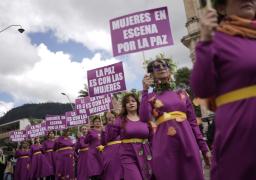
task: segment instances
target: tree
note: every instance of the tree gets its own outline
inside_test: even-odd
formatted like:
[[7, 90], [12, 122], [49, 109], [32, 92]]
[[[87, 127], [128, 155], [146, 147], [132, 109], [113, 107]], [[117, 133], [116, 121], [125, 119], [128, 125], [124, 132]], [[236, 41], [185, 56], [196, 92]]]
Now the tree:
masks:
[[84, 89], [80, 90], [79, 93], [80, 95], [77, 97], [85, 97], [89, 95], [88, 91], [88, 87], [87, 84], [84, 84]]
[[185, 87], [189, 87], [189, 79], [191, 72], [191, 70], [189, 68], [185, 67], [178, 69], [174, 75], [175, 79], [176, 86], [179, 87], [183, 88]]

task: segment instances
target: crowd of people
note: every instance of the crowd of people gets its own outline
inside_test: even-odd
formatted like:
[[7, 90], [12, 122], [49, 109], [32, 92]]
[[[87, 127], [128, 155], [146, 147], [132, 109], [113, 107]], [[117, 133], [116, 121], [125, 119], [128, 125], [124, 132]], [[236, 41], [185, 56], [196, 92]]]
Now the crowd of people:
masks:
[[[96, 116], [93, 120], [92, 126], [80, 126], [80, 133], [75, 144], [70, 138], [68, 129], [64, 130], [60, 137], [54, 138], [54, 132], [48, 132], [48, 139], [41, 144], [39, 137], [33, 140], [33, 145], [29, 146], [27, 141], [22, 142], [20, 147], [16, 152], [17, 163], [14, 172], [14, 180], [31, 180], [43, 178], [49, 179], [110, 180], [204, 180], [202, 157], [206, 165], [211, 166], [211, 180], [256, 180], [256, 144], [254, 138], [256, 134], [256, 116], [255, 112], [256, 102], [256, 53], [252, 53], [256, 48], [256, 0], [214, 0], [214, 9], [207, 9], [201, 18], [201, 38], [196, 47], [196, 59], [191, 78], [192, 89], [196, 96], [207, 99], [210, 108], [215, 111], [214, 136], [213, 145], [210, 150], [202, 135], [198, 125], [192, 104], [186, 92], [182, 90], [173, 90], [170, 84], [172, 71], [167, 59], [160, 58], [148, 63], [147, 72], [143, 79], [143, 86], [142, 97], [140, 101], [137, 96], [132, 93], [126, 94], [122, 100], [122, 111], [117, 116], [115, 112], [106, 112], [107, 125], [103, 126], [101, 120]], [[153, 92], [149, 93], [149, 87], [153, 87]]]

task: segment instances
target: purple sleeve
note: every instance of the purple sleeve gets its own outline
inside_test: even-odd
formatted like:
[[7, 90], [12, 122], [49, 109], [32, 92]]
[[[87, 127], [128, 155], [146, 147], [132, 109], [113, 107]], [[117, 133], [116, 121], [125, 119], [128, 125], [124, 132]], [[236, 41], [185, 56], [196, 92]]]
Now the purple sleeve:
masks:
[[150, 121], [152, 117], [151, 114], [152, 108], [149, 102], [148, 103], [149, 96], [148, 91], [144, 90], [143, 89], [141, 102], [140, 104], [139, 113], [140, 119], [142, 122], [146, 122]]
[[203, 136], [200, 130], [198, 125], [197, 124], [196, 118], [193, 106], [190, 100], [187, 95], [186, 101], [187, 113], [186, 111], [187, 118], [189, 122], [192, 129], [194, 135], [196, 139], [198, 145], [200, 149], [203, 153], [205, 153], [209, 151], [209, 149], [207, 145], [205, 139], [204, 141]]
[[54, 149], [55, 151], [59, 149], [59, 139], [60, 138], [56, 139], [54, 145]]
[[101, 131], [101, 145], [106, 145], [107, 144], [106, 139], [106, 132], [105, 131]]
[[121, 119], [117, 120], [116, 124], [114, 125], [111, 124], [107, 125], [105, 133], [105, 139], [106, 143], [111, 142], [109, 141], [113, 141], [120, 135], [121, 125], [120, 127], [120, 122], [117, 121], [121, 121], [119, 120]]
[[87, 135], [85, 136], [84, 143], [86, 144], [90, 144], [91, 141], [93, 137], [92, 136], [91, 131], [88, 131]]
[[192, 89], [196, 96], [202, 98], [206, 98], [214, 96], [216, 92], [216, 84], [217, 74], [215, 68], [214, 60], [216, 57], [215, 49], [214, 46], [214, 42], [198, 42], [198, 43], [196, 47], [196, 61], [193, 68], [191, 76], [191, 83]]

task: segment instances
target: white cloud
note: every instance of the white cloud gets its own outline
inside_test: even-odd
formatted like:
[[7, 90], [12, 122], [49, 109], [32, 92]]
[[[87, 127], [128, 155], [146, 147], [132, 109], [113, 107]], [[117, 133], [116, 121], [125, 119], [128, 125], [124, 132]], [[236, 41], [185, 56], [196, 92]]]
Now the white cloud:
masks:
[[6, 113], [11, 109], [14, 107], [14, 103], [12, 102], [10, 102], [0, 101], [0, 117], [4, 115]]

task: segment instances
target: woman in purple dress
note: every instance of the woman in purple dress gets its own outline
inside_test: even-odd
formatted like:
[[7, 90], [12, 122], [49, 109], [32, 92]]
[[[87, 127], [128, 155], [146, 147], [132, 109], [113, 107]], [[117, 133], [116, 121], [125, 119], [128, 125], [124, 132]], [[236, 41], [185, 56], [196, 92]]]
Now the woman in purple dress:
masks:
[[39, 137], [35, 137], [34, 140], [34, 144], [30, 146], [31, 152], [31, 157], [32, 155], [31, 162], [31, 169], [30, 173], [31, 180], [35, 180], [36, 179], [45, 177], [50, 175], [53, 174], [53, 168], [43, 153], [43, 147], [40, 143], [40, 139]]
[[141, 121], [138, 114], [139, 108], [139, 101], [135, 94], [129, 93], [124, 96], [122, 100], [122, 111], [119, 118], [115, 121], [110, 131], [113, 135], [111, 136], [115, 137], [114, 134], [119, 135], [122, 142], [119, 152], [124, 175], [124, 180], [151, 180], [152, 176], [151, 162], [152, 158], [149, 141], [152, 131], [151, 126], [147, 123]]
[[30, 176], [30, 161], [31, 163], [30, 154], [29, 143], [27, 141], [23, 141], [21, 144], [21, 148], [20, 149], [16, 151], [16, 155], [17, 160], [14, 173], [14, 180], [29, 180]]
[[87, 159], [88, 167], [88, 173], [89, 177], [93, 180], [100, 180], [103, 168], [102, 156], [100, 151], [101, 145], [101, 130], [102, 126], [101, 119], [97, 116], [95, 116], [93, 120], [93, 128], [89, 130], [85, 138], [84, 142], [89, 145], [88, 156], [88, 161]]
[[49, 131], [47, 137], [49, 138], [43, 142], [43, 145], [44, 153], [48, 161], [51, 165], [53, 169], [52, 174], [45, 179], [48, 180], [54, 180], [55, 176], [55, 154], [54, 150], [55, 138], [54, 131]]
[[192, 85], [195, 95], [202, 98], [214, 99], [216, 107], [215, 126], [215, 135], [213, 145], [213, 159], [211, 175], [211, 180], [225, 180], [229, 179], [236, 180], [256, 180], [256, 143], [255, 139], [256, 135], [256, 55], [256, 0], [216, 0], [214, 5], [217, 10], [211, 9], [206, 10], [205, 14], [201, 17], [201, 38], [196, 47], [196, 60], [192, 74]]
[[56, 176], [56, 180], [60, 180], [64, 179], [73, 180], [75, 179], [74, 168], [75, 170], [74, 153], [74, 145], [70, 137], [69, 136], [69, 129], [65, 129], [64, 131], [63, 129], [63, 135], [56, 139], [55, 142], [54, 148], [55, 150], [55, 154]]
[[77, 174], [77, 180], [89, 180], [88, 169], [88, 153], [89, 147], [88, 149], [88, 144], [85, 144], [84, 139], [85, 141], [85, 137], [88, 131], [87, 127], [83, 125], [83, 126], [80, 127], [80, 132], [82, 133], [78, 138], [76, 145], [76, 150], [78, 153], [78, 157]]
[[[152, 145], [153, 163], [153, 172], [157, 180], [165, 180], [170, 179], [177, 180], [181, 179], [188, 180], [204, 180], [200, 154], [200, 149], [202, 152], [208, 165], [210, 160], [210, 152], [197, 124], [193, 107], [185, 91], [172, 91], [170, 85], [171, 67], [169, 64], [168, 59], [156, 59], [148, 64], [147, 70], [150, 75], [146, 75], [143, 80], [143, 90], [140, 111], [140, 117], [142, 121], [146, 122], [154, 119], [157, 127], [153, 137]], [[152, 84], [154, 87], [154, 91], [149, 94], [148, 89]]]
[[105, 146], [103, 153], [102, 152], [103, 162], [103, 175], [102, 179], [105, 180], [118, 180], [122, 179], [122, 170], [120, 158], [119, 153], [119, 151], [121, 143], [120, 136], [116, 136], [111, 133], [111, 126], [113, 123], [116, 117], [115, 113], [112, 111], [110, 112], [106, 112], [105, 114], [105, 118], [107, 122], [107, 124], [105, 128], [103, 128], [101, 138], [101, 144]]

